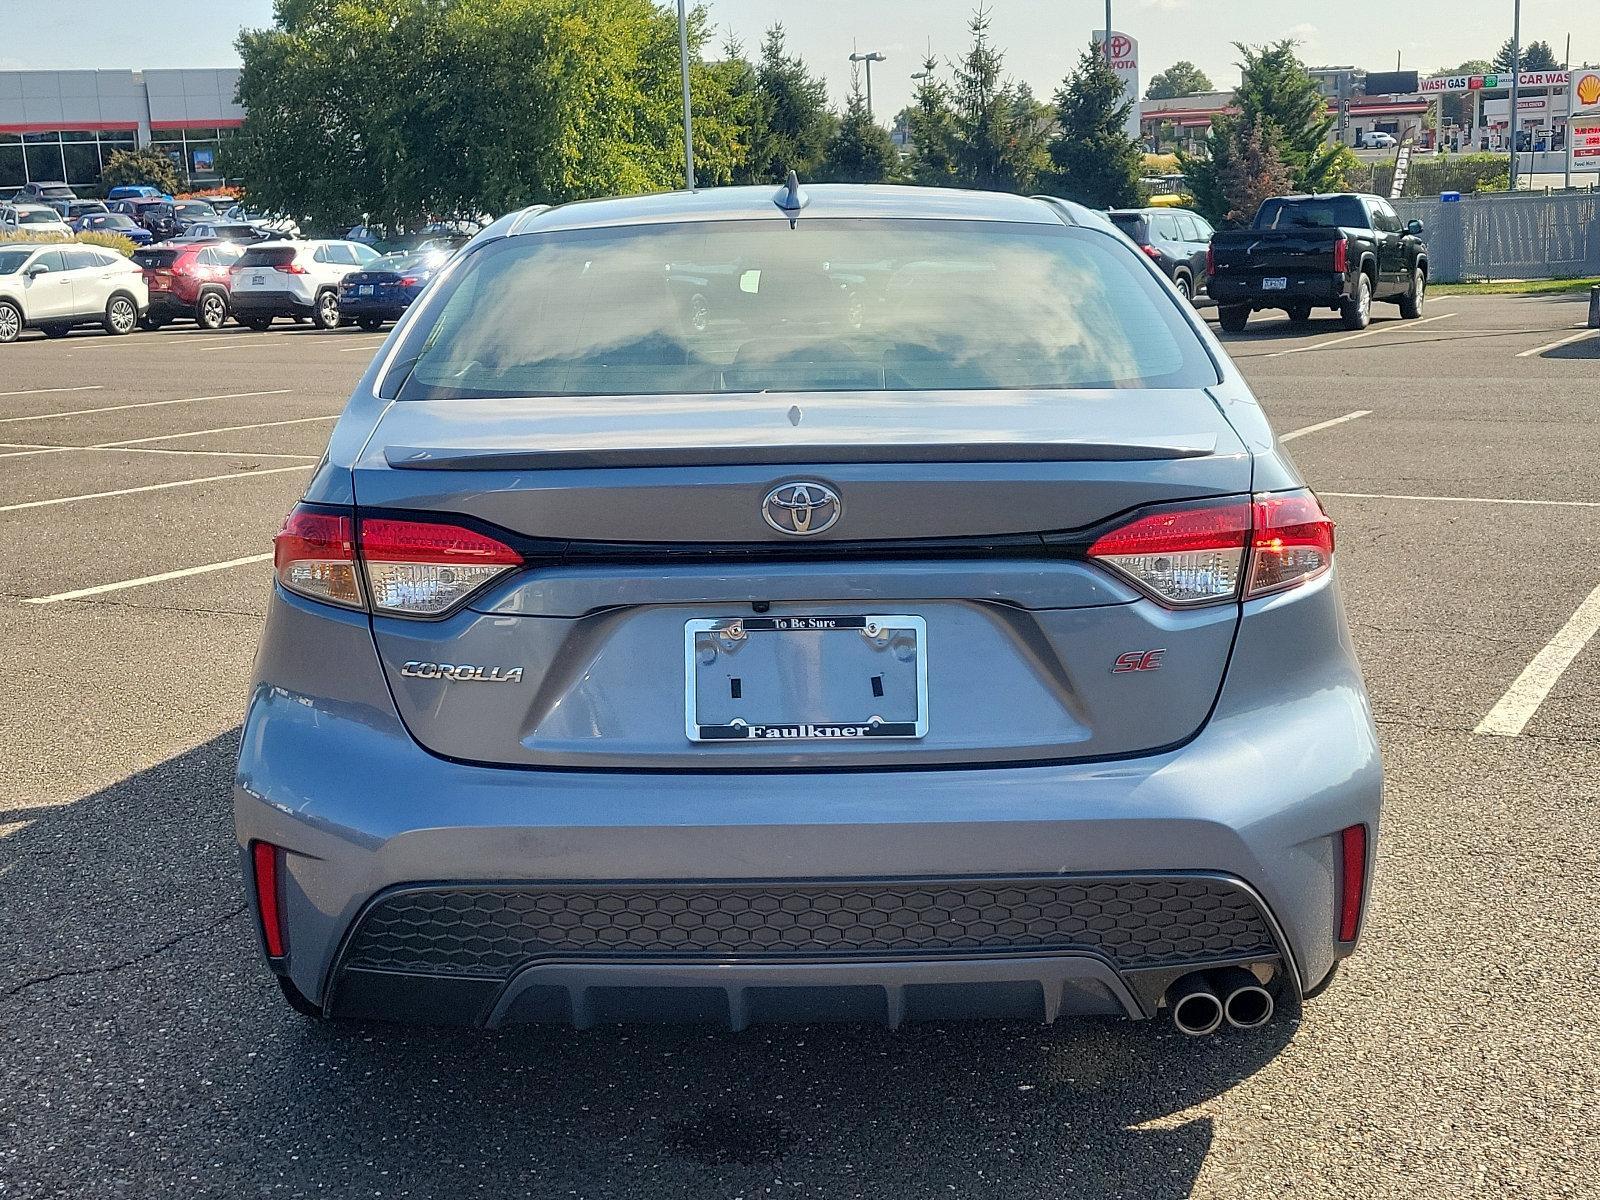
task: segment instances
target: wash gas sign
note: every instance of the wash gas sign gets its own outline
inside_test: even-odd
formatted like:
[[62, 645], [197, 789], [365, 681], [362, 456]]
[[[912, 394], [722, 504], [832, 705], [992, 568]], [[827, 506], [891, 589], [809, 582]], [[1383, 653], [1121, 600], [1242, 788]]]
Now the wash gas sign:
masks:
[[[1510, 88], [1512, 81], [1510, 72], [1475, 75], [1438, 76], [1422, 80], [1420, 84], [1420, 91], [1425, 95], [1443, 92], [1490, 90]], [[1519, 73], [1518, 84], [1520, 88], [1535, 87], [1566, 87], [1571, 75], [1565, 70], [1535, 72], [1527, 71]]]
[[[1140, 133], [1139, 98], [1138, 42], [1129, 35], [1112, 30], [1110, 34], [1110, 66], [1123, 86], [1123, 99], [1131, 104], [1125, 128], [1128, 136], [1138, 140]], [[1105, 43], [1107, 30], [1095, 30], [1093, 41], [1095, 48], [1102, 56], [1106, 56]]]

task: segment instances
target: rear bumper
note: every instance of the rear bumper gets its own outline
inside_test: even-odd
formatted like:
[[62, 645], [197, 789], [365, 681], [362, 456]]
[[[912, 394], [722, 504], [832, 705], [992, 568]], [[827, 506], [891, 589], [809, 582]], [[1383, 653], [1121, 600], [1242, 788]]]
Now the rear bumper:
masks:
[[[1252, 602], [1214, 718], [1186, 747], [1141, 759], [1025, 767], [785, 774], [588, 772], [494, 768], [445, 761], [422, 751], [397, 719], [377, 665], [366, 620], [275, 595], [260, 659], [273, 673], [255, 687], [244, 729], [234, 803], [241, 856], [256, 839], [283, 846], [288, 955], [274, 966], [330, 1013], [480, 1024], [679, 1015], [738, 1023], [794, 1013], [895, 1020], [924, 1015], [1106, 1012], [1149, 1017], [1172, 979], [1196, 966], [1237, 962], [1281, 969], [1290, 991], [1314, 988], [1354, 946], [1335, 940], [1337, 831], [1364, 822], [1376, 841], [1382, 779], [1374, 732], [1330, 578], [1293, 594]], [[828, 927], [831, 912], [879, 913]]]
[[1347, 287], [1344, 277], [1326, 272], [1282, 276], [1286, 281], [1286, 288], [1265, 290], [1261, 283], [1264, 273], [1211, 276], [1208, 282], [1208, 294], [1219, 304], [1249, 304], [1257, 308], [1281, 308], [1288, 304], [1303, 303], [1319, 306], [1337, 306], [1346, 295]]
[[229, 300], [233, 312], [241, 316], [311, 316], [314, 311], [313, 299], [304, 298], [291, 291], [254, 289], [249, 290], [234, 290]]
[[151, 291], [147, 315], [160, 320], [169, 320], [194, 316], [196, 299], [185, 300], [177, 293], [170, 291]]
[[386, 320], [398, 320], [404, 313], [408, 305], [404, 303], [398, 303], [390, 298], [360, 297], [340, 293], [339, 300], [339, 310], [342, 315], [354, 318], [365, 317], [380, 317]]

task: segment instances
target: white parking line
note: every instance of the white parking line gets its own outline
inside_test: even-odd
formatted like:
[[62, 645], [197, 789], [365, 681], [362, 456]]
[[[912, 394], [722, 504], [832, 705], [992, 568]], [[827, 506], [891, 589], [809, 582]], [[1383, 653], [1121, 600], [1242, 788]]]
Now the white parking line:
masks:
[[1526, 506], [1572, 507], [1600, 509], [1600, 501], [1576, 501], [1482, 497], [1391, 494], [1349, 493], [1317, 490], [1319, 496], [1338, 498], [1415, 501], [1478, 504], [1496, 504]]
[[[336, 420], [338, 413], [334, 415], [299, 418], [206, 429], [102, 443], [74, 446], [0, 443], [11, 452], [0, 454], [0, 458], [32, 456], [78, 451], [132, 450], [141, 447], [146, 443], [194, 437], [225, 432], [232, 432], [324, 421]], [[223, 451], [187, 451], [172, 449], [164, 452], [177, 453], [210, 453], [233, 457], [283, 457], [316, 459], [316, 455], [279, 455], [251, 452]], [[145, 452], [161, 452], [153, 448]]]
[[134, 403], [20, 416], [0, 418], [0, 424], [77, 415], [86, 415], [151, 407], [216, 400], [289, 394], [292, 389], [275, 389], [266, 391], [213, 395]]
[[0, 513], [60, 505], [68, 503], [121, 496], [189, 486], [206, 483], [259, 477], [292, 471], [311, 470], [312, 464], [300, 465], [224, 474], [150, 485], [5, 505], [0, 505]]
[[215, 428], [102, 443], [86, 448], [99, 449], [109, 449], [141, 445], [147, 443], [193, 437], [216, 433], [252, 430], [263, 428], [336, 420], [339, 414], [307, 417]]
[[1544, 354], [1549, 351], [1582, 341], [1592, 336], [1596, 336], [1593, 331], [1586, 328], [1582, 331], [1541, 346], [1518, 353], [1516, 357], [1525, 358]]
[[46, 388], [0, 392], [0, 397], [6, 397], [54, 393], [81, 392], [91, 390], [102, 390], [104, 385], [84, 385], [72, 387]]
[[1371, 410], [1358, 410], [1340, 417], [1318, 423], [1280, 435], [1279, 441], [1288, 441], [1344, 423], [1358, 419], [1371, 414]]
[[1412, 321], [1390, 322], [1374, 326], [1364, 331], [1337, 338], [1275, 352], [1262, 356], [1269, 358], [1286, 356], [1320, 350], [1387, 332], [1404, 332], [1425, 324], [1454, 317], [1456, 313], [1445, 313]]
[[372, 351], [382, 346], [387, 339], [378, 341], [342, 348], [338, 351], [341, 353], [346, 353], [364, 351]]
[[244, 345], [268, 341], [277, 340], [282, 335], [272, 334], [255, 336], [237, 336], [229, 337], [215, 345], [200, 348], [197, 352], [210, 352], [235, 348], [240, 345]]
[[23, 599], [24, 604], [41, 605], [79, 599], [166, 581], [214, 572], [254, 563], [271, 560], [274, 554], [268, 552], [227, 561], [176, 570], [138, 578], [35, 598]]
[[222, 451], [140, 446], [123, 446], [107, 445], [73, 446], [0, 443], [0, 448], [8, 452], [0, 454], [0, 459], [79, 451], [132, 454], [157, 454], [222, 457], [245, 459], [271, 458], [316, 461], [321, 456], [313, 454], [274, 453], [255, 451]]
[[1597, 586], [1579, 606], [1570, 619], [1538, 653], [1474, 730], [1474, 734], [1512, 737], [1520, 735], [1571, 663], [1600, 628], [1600, 586]]

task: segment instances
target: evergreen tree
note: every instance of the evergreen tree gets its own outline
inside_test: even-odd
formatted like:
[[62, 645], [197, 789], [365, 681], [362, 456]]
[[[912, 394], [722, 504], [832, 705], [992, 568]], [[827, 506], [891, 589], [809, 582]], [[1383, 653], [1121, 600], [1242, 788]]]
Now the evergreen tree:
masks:
[[1048, 150], [1052, 165], [1045, 184], [1056, 193], [1094, 208], [1128, 207], [1140, 203], [1142, 190], [1139, 183], [1143, 159], [1139, 144], [1125, 132], [1132, 101], [1102, 55], [1092, 44], [1081, 54], [1077, 69], [1055, 95], [1056, 134], [1050, 141]]
[[1047, 160], [1044, 150], [1047, 135], [1031, 93], [1010, 83], [1002, 77], [1003, 55], [989, 40], [989, 11], [978, 7], [968, 25], [974, 40], [966, 56], [954, 66], [953, 104], [957, 137], [955, 158], [956, 180], [962, 187], [1019, 192], [1030, 191]]
[[1168, 69], [1153, 76], [1147, 89], [1145, 99], [1164, 100], [1210, 92], [1214, 90], [1214, 85], [1207, 75], [1194, 64], [1186, 60], [1180, 60]]
[[1281, 132], [1269, 119], [1264, 119], [1258, 126], [1235, 121], [1222, 134], [1223, 147], [1218, 181], [1226, 207], [1222, 221], [1232, 225], [1248, 225], [1265, 199], [1285, 194], [1291, 187], [1290, 171], [1280, 152]]
[[792, 168], [804, 179], [821, 165], [835, 121], [828, 107], [825, 81], [813, 75], [801, 60], [786, 53], [784, 28], [777, 23], [766, 33], [757, 74], [767, 125], [763, 140], [766, 159], [763, 170], [768, 179], [781, 182]]
[[844, 116], [828, 143], [822, 170], [824, 179], [835, 182], [860, 183], [878, 183], [884, 181], [898, 161], [898, 154], [888, 132], [876, 123], [867, 108], [858, 73], [852, 71], [852, 85]]
[[[1543, 41], [1535, 41], [1521, 46], [1519, 58], [1519, 69], [1523, 72], [1534, 72], [1558, 70], [1561, 64], [1550, 45]], [[1513, 40], [1508, 38], [1502, 45], [1492, 64], [1495, 71], [1508, 71], [1512, 70]]]
[[950, 186], [956, 179], [957, 128], [948, 87], [935, 77], [936, 61], [930, 53], [922, 62], [922, 73], [911, 106], [906, 112], [911, 177], [914, 182], [926, 186]]
[[1280, 152], [1292, 175], [1295, 188], [1308, 191], [1323, 190], [1333, 181], [1340, 157], [1339, 146], [1330, 143], [1329, 134], [1337, 119], [1327, 111], [1327, 102], [1295, 52], [1295, 44], [1291, 39], [1265, 46], [1235, 45], [1243, 57], [1241, 85], [1236, 93], [1236, 104], [1247, 126], [1258, 127], [1269, 120], [1281, 134]]

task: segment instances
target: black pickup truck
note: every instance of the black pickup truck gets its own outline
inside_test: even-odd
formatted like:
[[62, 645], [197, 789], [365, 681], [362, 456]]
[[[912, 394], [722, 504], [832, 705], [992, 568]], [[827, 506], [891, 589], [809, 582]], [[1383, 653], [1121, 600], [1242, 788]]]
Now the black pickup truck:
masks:
[[1269, 199], [1262, 204], [1249, 229], [1218, 231], [1212, 239], [1208, 264], [1208, 291], [1218, 305], [1220, 324], [1227, 331], [1243, 330], [1253, 310], [1284, 309], [1295, 323], [1306, 321], [1314, 308], [1334, 308], [1341, 314], [1345, 327], [1358, 330], [1368, 326], [1372, 301], [1395, 302], [1406, 319], [1421, 316], [1428, 277], [1428, 257], [1420, 221], [1403, 224], [1390, 203], [1376, 195], [1346, 194], [1294, 195]]

